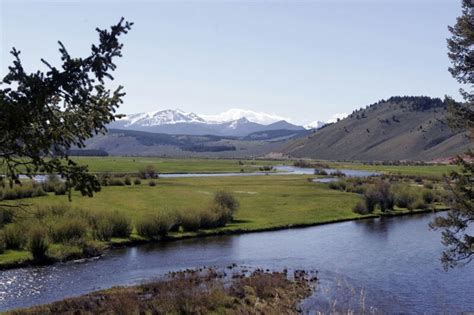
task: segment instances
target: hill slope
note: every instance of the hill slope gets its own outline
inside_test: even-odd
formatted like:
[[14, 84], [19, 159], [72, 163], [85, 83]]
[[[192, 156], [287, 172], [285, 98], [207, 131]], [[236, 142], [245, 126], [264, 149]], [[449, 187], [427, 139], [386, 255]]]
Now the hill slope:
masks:
[[187, 156], [208, 157], [258, 157], [274, 151], [279, 151], [285, 140], [310, 132], [305, 130], [301, 131], [277, 130], [265, 132], [259, 132], [247, 137], [240, 137], [205, 135], [201, 136], [195, 135], [175, 135], [129, 130], [110, 129], [108, 133], [104, 135], [98, 135], [86, 141], [86, 146], [84, 154], [79, 150], [74, 150], [74, 154], [79, 155], [83, 155], [90, 151], [118, 156], [168, 156], [183, 157]]
[[437, 158], [451, 156], [462, 152], [471, 146], [465, 133], [453, 133], [448, 126], [446, 121], [447, 111], [446, 105], [439, 99], [424, 97], [394, 97], [374, 104], [353, 112], [350, 116], [336, 123], [326, 126], [309, 136], [291, 141], [281, 152], [293, 157], [301, 157], [334, 160], [357, 160], [361, 161], [382, 160], [429, 160]]

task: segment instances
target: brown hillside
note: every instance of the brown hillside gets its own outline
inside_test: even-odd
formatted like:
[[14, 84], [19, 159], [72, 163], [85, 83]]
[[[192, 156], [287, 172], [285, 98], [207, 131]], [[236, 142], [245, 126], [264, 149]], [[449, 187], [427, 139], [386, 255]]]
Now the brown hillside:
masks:
[[330, 160], [358, 160], [362, 161], [381, 160], [429, 160], [446, 157], [461, 153], [473, 146], [465, 133], [454, 133], [446, 123], [447, 111], [446, 105], [440, 99], [425, 97], [392, 97], [388, 101], [383, 100], [366, 108], [355, 111], [348, 117], [336, 123], [327, 126], [306, 137], [289, 142], [282, 152], [293, 157], [325, 159]]

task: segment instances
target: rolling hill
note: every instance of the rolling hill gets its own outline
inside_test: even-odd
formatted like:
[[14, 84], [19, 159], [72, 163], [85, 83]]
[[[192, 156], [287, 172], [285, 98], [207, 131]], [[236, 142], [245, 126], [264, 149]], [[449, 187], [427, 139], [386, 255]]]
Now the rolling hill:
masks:
[[106, 154], [118, 156], [167, 156], [184, 157], [188, 156], [209, 157], [256, 157], [264, 155], [271, 152], [280, 150], [280, 147], [285, 144], [288, 139], [311, 133], [311, 131], [305, 130], [272, 130], [263, 132], [256, 132], [244, 137], [227, 136], [205, 135], [177, 135], [130, 130], [109, 129], [108, 133], [104, 135], [98, 135], [86, 141], [86, 150], [73, 150], [74, 155], [85, 155], [89, 152], [96, 154]]
[[280, 152], [291, 157], [336, 160], [380, 161], [385, 160], [430, 160], [455, 155], [463, 152], [472, 146], [466, 133], [454, 133], [447, 124], [447, 106], [441, 99], [419, 96], [421, 97], [393, 97], [387, 100], [383, 100], [354, 112], [346, 118], [335, 123], [327, 125], [308, 136], [292, 140]]

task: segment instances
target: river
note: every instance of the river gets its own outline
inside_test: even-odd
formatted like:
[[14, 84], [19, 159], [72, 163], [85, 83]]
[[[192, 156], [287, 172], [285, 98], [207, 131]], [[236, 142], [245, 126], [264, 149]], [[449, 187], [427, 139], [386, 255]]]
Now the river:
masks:
[[315, 294], [301, 304], [305, 312], [311, 313], [316, 309], [327, 310], [336, 300], [336, 307], [357, 309], [364, 298], [366, 310], [371, 307], [379, 312], [400, 313], [459, 313], [463, 311], [474, 311], [474, 292], [472, 288], [474, 281], [474, 263], [445, 273], [439, 261], [443, 247], [440, 242], [440, 232], [428, 230], [428, 224], [435, 214], [417, 215], [346, 222], [306, 228], [228, 236], [222, 236], [176, 241], [160, 244], [151, 244], [109, 251], [102, 258], [78, 263], [71, 262], [36, 268], [22, 268], [0, 272], [0, 311], [44, 303], [118, 285], [131, 285], [161, 277], [169, 271], [204, 266], [224, 267], [233, 263], [250, 267], [302, 269], [317, 271], [320, 279]]

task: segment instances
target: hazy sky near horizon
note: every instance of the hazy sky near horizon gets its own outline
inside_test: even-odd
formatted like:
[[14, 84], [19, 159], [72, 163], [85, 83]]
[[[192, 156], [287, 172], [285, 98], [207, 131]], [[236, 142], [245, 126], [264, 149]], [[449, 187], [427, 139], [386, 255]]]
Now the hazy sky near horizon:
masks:
[[123, 113], [132, 113], [162, 109], [177, 108], [203, 114], [215, 114], [231, 108], [240, 108], [279, 114], [301, 124], [316, 120], [327, 120], [337, 113], [347, 112], [394, 95], [423, 95], [442, 97], [447, 94], [457, 97], [459, 85], [448, 73], [449, 60], [447, 56], [446, 39], [449, 35], [446, 25], [452, 25], [461, 11], [459, 0], [385, 0], [257, 1], [114, 1], [110, 0], [86, 1], [46, 1], [0, 0], [1, 38], [2, 51], [0, 69], [3, 78], [12, 60], [9, 51], [13, 45], [21, 51], [26, 70], [31, 72], [42, 68], [40, 57], [55, 65], [59, 64], [57, 40], [62, 40], [72, 56], [83, 56], [89, 51], [91, 42], [97, 42], [96, 27], [104, 28], [117, 22], [122, 15], [135, 24], [131, 32], [124, 37], [123, 58], [118, 61], [114, 84], [124, 85], [127, 96], [119, 111]]

